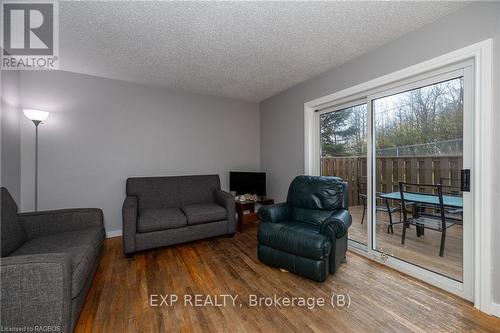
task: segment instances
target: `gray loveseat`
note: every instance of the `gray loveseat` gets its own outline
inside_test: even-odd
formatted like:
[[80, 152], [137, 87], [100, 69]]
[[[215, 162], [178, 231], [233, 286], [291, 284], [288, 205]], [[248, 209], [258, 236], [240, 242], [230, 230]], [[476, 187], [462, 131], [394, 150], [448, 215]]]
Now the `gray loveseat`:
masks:
[[223, 235], [233, 235], [235, 231], [235, 209], [234, 196], [220, 189], [220, 180], [218, 175], [198, 175], [192, 176], [154, 177], [132, 178], [127, 179], [126, 188], [126, 198], [122, 207], [123, 223], [123, 250], [126, 256], [130, 256], [137, 251]]
[[18, 214], [17, 205], [6, 189], [1, 187], [1, 297], [1, 331], [19, 329], [28, 331], [36, 326], [44, 326], [59, 332], [71, 332], [77, 322], [81, 309], [97, 268], [105, 235], [103, 224], [103, 215], [101, 209], [69, 209]]

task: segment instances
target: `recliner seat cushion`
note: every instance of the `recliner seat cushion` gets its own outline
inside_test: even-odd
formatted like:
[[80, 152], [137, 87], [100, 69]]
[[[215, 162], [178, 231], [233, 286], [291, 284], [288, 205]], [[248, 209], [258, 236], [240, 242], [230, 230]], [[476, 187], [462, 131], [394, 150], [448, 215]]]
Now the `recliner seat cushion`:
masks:
[[103, 229], [99, 227], [93, 227], [84, 229], [54, 234], [33, 239], [25, 243], [19, 248], [13, 252], [10, 256], [26, 255], [48, 253], [65, 253], [70, 256], [72, 264], [72, 298], [77, 297], [84, 285], [84, 284], [92, 269], [92, 265], [96, 262], [100, 252], [105, 235]]
[[184, 212], [187, 217], [187, 225], [193, 225], [210, 222], [223, 220], [227, 219], [227, 211], [225, 208], [214, 203], [202, 203], [196, 204], [189, 205], [182, 207], [182, 211]]
[[144, 233], [177, 228], [187, 226], [187, 218], [179, 208], [167, 208], [165, 209], [145, 209], [140, 212], [138, 218], [138, 223], [137, 228], [139, 232]]
[[280, 223], [262, 222], [259, 227], [258, 236], [259, 243], [270, 247], [279, 250], [299, 256], [318, 260], [328, 258], [331, 248], [331, 243], [328, 237], [319, 233], [319, 227], [309, 223], [304, 223], [291, 221]]

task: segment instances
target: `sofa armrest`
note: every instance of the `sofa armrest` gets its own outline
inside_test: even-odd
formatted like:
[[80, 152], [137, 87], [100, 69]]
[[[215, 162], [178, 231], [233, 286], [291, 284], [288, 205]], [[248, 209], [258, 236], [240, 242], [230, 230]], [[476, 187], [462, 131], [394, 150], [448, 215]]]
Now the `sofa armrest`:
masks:
[[227, 192], [219, 189], [215, 189], [214, 192], [214, 199], [217, 204], [225, 208], [227, 212], [228, 228], [227, 234], [231, 234], [234, 233], [236, 228], [235, 207], [235, 200], [234, 196]]
[[103, 219], [103, 213], [101, 209], [93, 208], [78, 208], [74, 209], [68, 209], [33, 212], [28, 212], [19, 214], [19, 218], [27, 234], [30, 239], [52, 234], [70, 231], [78, 230], [90, 227], [100, 227], [104, 228]]
[[281, 203], [277, 204], [265, 206], [260, 207], [258, 211], [258, 216], [261, 221], [272, 222], [281, 222], [290, 219], [291, 215], [291, 206], [287, 203]]
[[137, 197], [133, 196], [127, 196], [124, 201], [122, 208], [122, 229], [123, 237], [122, 241], [124, 254], [130, 254], [134, 252], [136, 247], [135, 242], [137, 230], [138, 208], [138, 204]]
[[72, 268], [69, 255], [60, 253], [3, 257], [0, 261], [1, 281], [1, 324], [2, 330], [9, 328], [29, 328], [49, 326], [60, 332], [71, 332], [71, 288]]
[[322, 224], [321, 227], [321, 232], [331, 237], [331, 239], [336, 238], [341, 238], [347, 234], [348, 230], [352, 223], [352, 217], [348, 210], [344, 209], [333, 212]]

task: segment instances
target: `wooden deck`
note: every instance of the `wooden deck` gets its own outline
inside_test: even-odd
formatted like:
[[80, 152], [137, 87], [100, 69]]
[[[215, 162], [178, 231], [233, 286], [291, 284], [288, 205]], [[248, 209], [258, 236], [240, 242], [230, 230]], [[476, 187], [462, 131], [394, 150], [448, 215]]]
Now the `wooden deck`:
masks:
[[[415, 228], [407, 229], [405, 245], [401, 245], [401, 238], [402, 224], [394, 225], [394, 234], [387, 234], [388, 218], [387, 213], [379, 212], [377, 214], [376, 245], [377, 249], [397, 258], [402, 259], [462, 282], [463, 262], [463, 231], [462, 226], [458, 225], [453, 226], [447, 230], [445, 249], [443, 258], [439, 256], [439, 250], [441, 233], [430, 230], [426, 230], [425, 235], [419, 238], [417, 237]], [[353, 217], [353, 223], [350, 229], [349, 235], [350, 239], [366, 244], [367, 242], [367, 220], [366, 215], [362, 225], [361, 220], [363, 210], [363, 206], [354, 206], [349, 209]], [[399, 221], [399, 213], [395, 213], [393, 216], [394, 221]]]
[[[76, 327], [75, 332], [316, 332], [498, 332], [500, 319], [479, 312], [469, 302], [365, 258], [349, 252], [346, 263], [324, 283], [318, 283], [266, 266], [258, 261], [256, 253], [256, 226], [251, 224], [243, 233], [238, 233], [232, 238], [223, 237], [142, 252], [129, 259], [123, 257], [120, 237], [105, 240], [104, 254]], [[278, 296], [323, 298], [329, 301], [333, 294], [349, 295], [351, 301], [349, 307], [317, 307], [311, 310], [305, 307], [282, 307], [250, 306], [247, 300], [250, 294], [269, 297]], [[195, 307], [185, 306], [180, 302], [171, 306], [151, 307], [149, 303], [151, 294], [175, 294], [182, 298], [186, 294], [216, 295], [225, 294], [239, 295], [241, 306], [237, 305]]]

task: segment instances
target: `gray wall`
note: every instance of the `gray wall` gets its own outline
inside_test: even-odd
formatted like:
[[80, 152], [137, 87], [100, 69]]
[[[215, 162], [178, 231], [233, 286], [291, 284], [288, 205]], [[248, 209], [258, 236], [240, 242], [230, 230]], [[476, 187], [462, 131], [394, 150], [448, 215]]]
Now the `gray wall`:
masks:
[[[317, 77], [291, 88], [260, 103], [261, 117], [261, 169], [268, 173], [268, 191], [271, 196], [279, 200], [284, 200], [288, 186], [293, 177], [304, 172], [304, 103], [309, 101], [384, 75], [488, 38], [494, 38], [495, 42], [495, 79], [494, 92], [498, 92], [500, 72], [498, 63], [500, 56], [499, 46], [500, 32], [499, 24], [500, 18], [500, 3], [477, 3], [456, 12], [421, 29], [415, 31], [393, 42], [357, 58]], [[498, 170], [500, 158], [500, 136], [497, 130], [500, 118], [498, 112], [500, 103], [499, 94], [495, 93], [495, 121], [492, 125], [495, 130], [494, 163], [493, 170]], [[493, 235], [494, 239], [494, 254], [500, 253], [500, 242], [496, 241], [500, 236], [500, 223], [494, 223]], [[500, 202], [500, 181], [498, 176], [492, 180], [495, 184], [494, 202]], [[492, 256], [496, 260], [494, 264], [494, 281], [500, 281], [500, 264], [497, 256]], [[496, 283], [494, 293], [495, 302], [500, 302], [500, 286]], [[497, 211], [494, 216], [499, 216]]]
[[[106, 231], [121, 230], [121, 207], [125, 194], [125, 182], [127, 177], [216, 173], [220, 175], [222, 187], [228, 189], [228, 174], [230, 170], [258, 170], [260, 163], [260, 150], [259, 113], [258, 104], [215, 97], [210, 97], [177, 92], [125, 82], [66, 72], [32, 71], [23, 71], [21, 75], [21, 96], [24, 106], [51, 111], [48, 120], [39, 127], [39, 210], [75, 207], [99, 207], [104, 210]], [[34, 153], [34, 127], [28, 120], [21, 119], [21, 159], [22, 173], [21, 182], [22, 210], [33, 209]]]
[[19, 71], [3, 71], [1, 74], [1, 127], [0, 131], [1, 153], [0, 173], [1, 179], [1, 186], [6, 187], [19, 205], [20, 201], [20, 119], [22, 114], [19, 97]]

